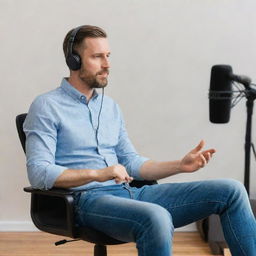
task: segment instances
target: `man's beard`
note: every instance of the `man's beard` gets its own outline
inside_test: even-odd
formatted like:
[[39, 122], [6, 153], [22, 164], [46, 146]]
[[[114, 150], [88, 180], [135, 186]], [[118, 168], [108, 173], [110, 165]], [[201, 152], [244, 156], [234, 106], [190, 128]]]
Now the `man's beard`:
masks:
[[108, 69], [104, 69], [98, 72], [94, 75], [88, 72], [85, 68], [81, 67], [80, 71], [79, 72], [79, 77], [88, 87], [92, 89], [95, 88], [103, 88], [107, 86], [108, 82], [107, 77], [100, 78], [99, 75], [103, 73], [109, 73], [109, 71]]

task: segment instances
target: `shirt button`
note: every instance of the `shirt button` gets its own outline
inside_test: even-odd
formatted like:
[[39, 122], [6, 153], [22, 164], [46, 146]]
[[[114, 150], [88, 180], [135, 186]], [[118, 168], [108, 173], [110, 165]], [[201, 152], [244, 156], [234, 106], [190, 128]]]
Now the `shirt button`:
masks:
[[85, 100], [85, 96], [80, 96], [80, 98], [83, 102]]

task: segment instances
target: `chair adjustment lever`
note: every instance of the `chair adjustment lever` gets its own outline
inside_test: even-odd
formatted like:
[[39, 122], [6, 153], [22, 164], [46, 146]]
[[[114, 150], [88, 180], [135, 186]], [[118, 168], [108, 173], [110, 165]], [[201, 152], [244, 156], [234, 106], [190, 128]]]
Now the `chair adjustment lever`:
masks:
[[62, 240], [55, 242], [55, 246], [61, 245], [69, 242], [73, 242], [81, 240], [82, 239], [77, 239], [69, 240], [63, 239], [65, 240]]

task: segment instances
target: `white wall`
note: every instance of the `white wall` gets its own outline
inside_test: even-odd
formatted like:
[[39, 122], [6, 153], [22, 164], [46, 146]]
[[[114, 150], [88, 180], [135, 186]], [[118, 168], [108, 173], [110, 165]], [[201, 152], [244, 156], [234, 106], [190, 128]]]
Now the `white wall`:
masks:
[[[1, 33], [0, 62], [1, 80], [0, 95], [1, 129], [0, 216], [0, 230], [22, 230], [30, 228], [29, 203], [29, 196], [22, 191], [23, 187], [28, 185], [25, 166], [25, 159], [16, 132], [14, 120], [16, 115], [26, 111], [34, 97], [58, 86], [63, 76], [68, 76], [62, 52], [62, 40], [69, 29], [82, 24], [91, 24], [101, 26], [108, 32], [112, 53], [112, 64], [110, 80], [106, 93], [114, 98], [120, 105], [124, 113], [130, 137], [141, 154], [157, 160], [165, 160], [178, 159], [198, 143], [204, 137], [208, 146], [217, 148], [216, 156], [206, 168], [196, 173], [171, 177], [162, 182], [187, 181], [227, 177], [243, 180], [244, 160], [243, 150], [245, 127], [245, 100], [233, 109], [230, 123], [225, 125], [214, 125], [208, 122], [208, 92], [211, 66], [215, 64], [231, 64], [234, 72], [249, 75], [256, 81], [256, 20], [255, 16], [256, 0], [142, 0], [138, 1], [132, 0], [78, 0], [74, 1], [62, 0], [0, 0], [0, 29]], [[252, 182], [252, 196], [256, 195], [255, 181], [253, 177]], [[252, 170], [255, 173], [255, 164], [253, 159]]]

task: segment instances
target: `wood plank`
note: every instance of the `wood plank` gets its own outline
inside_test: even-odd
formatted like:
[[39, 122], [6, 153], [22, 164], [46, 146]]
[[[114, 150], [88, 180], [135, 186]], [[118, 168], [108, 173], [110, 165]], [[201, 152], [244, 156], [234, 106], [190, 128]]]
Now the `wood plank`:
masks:
[[226, 248], [224, 250], [224, 256], [232, 256], [230, 250]]
[[[82, 241], [73, 242], [58, 246], [53, 245], [55, 242], [67, 238], [42, 232], [0, 232], [0, 256], [72, 256], [93, 255], [93, 244]], [[205, 243], [197, 232], [176, 232], [174, 236], [173, 253], [174, 256], [208, 256], [212, 255], [207, 243]], [[108, 246], [108, 256], [138, 256], [135, 243], [127, 243], [127, 244]], [[227, 250], [225, 255], [231, 255]]]

